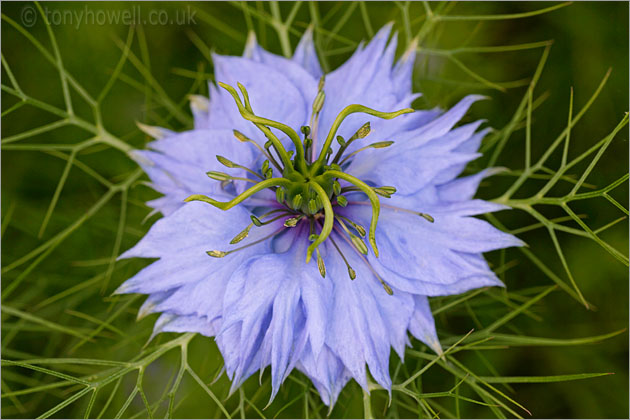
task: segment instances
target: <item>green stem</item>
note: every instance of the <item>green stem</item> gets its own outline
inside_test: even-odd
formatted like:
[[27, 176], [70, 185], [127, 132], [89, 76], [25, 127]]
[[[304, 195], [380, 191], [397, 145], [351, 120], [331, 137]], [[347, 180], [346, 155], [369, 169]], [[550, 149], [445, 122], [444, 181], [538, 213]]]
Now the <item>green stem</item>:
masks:
[[372, 413], [371, 402], [370, 394], [365, 390], [363, 390], [363, 399], [364, 415], [364, 419], [372, 419], [374, 418]]
[[353, 176], [340, 171], [330, 170], [326, 172], [326, 174], [333, 177], [342, 179], [354, 185], [367, 195], [372, 205], [372, 217], [368, 237], [370, 243], [373, 249], [375, 256], [378, 257], [379, 253], [376, 245], [375, 236], [376, 228], [380, 210], [380, 202], [378, 197], [371, 187], [359, 179]]
[[334, 220], [334, 214], [331, 202], [325, 190], [317, 183], [312, 181], [308, 183], [318, 195], [323, 203], [325, 219], [322, 228], [322, 230], [316, 240], [307, 248], [306, 264], [310, 261], [312, 253], [319, 245], [325, 241], [332, 231]]
[[348, 106], [342, 110], [333, 123], [317, 160], [311, 169], [311, 173], [315, 175], [324, 163], [327, 151], [330, 147], [340, 125], [346, 117], [354, 113], [359, 113], [359, 112], [385, 119], [391, 119], [406, 113], [414, 112], [414, 110], [410, 108], [403, 109], [398, 111], [389, 113], [377, 111], [362, 105], [354, 104]]
[[196, 194], [190, 196], [183, 201], [187, 202], [194, 201], [200, 201], [208, 203], [223, 210], [227, 210], [239, 204], [256, 193], [268, 188], [276, 186], [290, 186], [292, 182], [284, 178], [272, 178], [261, 182], [260, 182], [248, 189], [233, 199], [227, 202], [220, 202], [204, 195]]

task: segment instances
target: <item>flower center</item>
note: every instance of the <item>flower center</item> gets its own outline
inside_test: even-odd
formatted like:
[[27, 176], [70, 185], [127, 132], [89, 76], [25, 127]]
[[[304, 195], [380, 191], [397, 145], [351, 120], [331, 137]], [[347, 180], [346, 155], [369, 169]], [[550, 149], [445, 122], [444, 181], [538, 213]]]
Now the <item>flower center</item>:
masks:
[[[363, 113], [385, 119], [389, 119], [414, 111], [409, 108], [389, 113], [377, 111], [361, 105], [350, 105], [343, 109], [334, 121], [317, 157], [317, 132], [319, 116], [325, 100], [323, 76], [319, 84], [318, 93], [313, 103], [310, 125], [301, 127], [302, 137], [290, 127], [282, 123], [257, 116], [251, 106], [248, 93], [244, 86], [237, 84], [243, 98], [229, 85], [219, 83], [234, 99], [241, 115], [256, 126], [268, 140], [263, 147], [234, 129], [235, 136], [239, 141], [252, 143], [266, 158], [259, 173], [251, 169], [237, 164], [221, 156], [216, 156], [220, 163], [229, 168], [241, 168], [261, 180], [234, 177], [222, 172], [208, 172], [209, 177], [226, 183], [237, 179], [255, 184], [229, 202], [220, 202], [204, 195], [192, 195], [185, 201], [203, 201], [223, 210], [227, 210], [241, 203], [262, 190], [271, 189], [282, 207], [258, 217], [252, 215], [252, 223], [231, 241], [233, 245], [246, 238], [252, 227], [270, 223], [283, 217], [291, 216], [284, 223], [284, 228], [291, 228], [304, 221], [309, 223], [311, 243], [307, 249], [306, 262], [310, 261], [315, 250], [320, 273], [325, 276], [325, 268], [318, 247], [329, 238], [345, 262], [351, 279], [356, 275], [330, 234], [336, 228], [356, 251], [366, 255], [369, 250], [361, 237], [367, 236], [374, 253], [378, 257], [375, 234], [381, 204], [378, 195], [388, 198], [397, 191], [392, 186], [373, 187], [344, 171], [354, 156], [364, 150], [371, 148], [384, 148], [392, 145], [393, 141], [384, 141], [370, 144], [346, 154], [350, 145], [366, 137], [370, 132], [370, 124], [366, 123], [348, 140], [336, 134], [345, 118], [354, 113]], [[344, 194], [362, 191], [368, 198], [373, 212], [368, 232], [360, 225], [341, 215], [335, 213], [334, 208], [348, 206], [348, 200]], [[286, 150], [271, 128], [275, 128], [285, 133], [295, 146], [295, 153]], [[243, 248], [267, 239], [266, 238], [230, 251], [208, 251], [212, 257], [222, 257]], [[334, 156], [332, 146], [334, 139], [340, 146]], [[389, 294], [392, 289], [376, 274]], [[430, 216], [421, 213], [405, 210], [420, 215], [430, 221]], [[273, 165], [282, 176], [274, 177]], [[279, 231], [269, 236], [275, 236]], [[270, 220], [263, 220], [271, 216]]]

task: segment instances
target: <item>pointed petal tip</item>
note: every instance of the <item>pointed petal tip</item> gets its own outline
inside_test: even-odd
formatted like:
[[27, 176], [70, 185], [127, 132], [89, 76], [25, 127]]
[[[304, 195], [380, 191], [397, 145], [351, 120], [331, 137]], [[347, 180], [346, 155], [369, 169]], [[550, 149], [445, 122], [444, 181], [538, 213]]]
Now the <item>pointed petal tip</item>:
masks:
[[111, 297], [115, 295], [126, 294], [129, 288], [126, 284], [128, 282], [125, 282], [112, 292], [110, 296]]
[[258, 46], [257, 39], [255, 32], [251, 29], [248, 33], [246, 42], [242, 57], [250, 59], [252, 58], [254, 53]]
[[195, 112], [196, 111], [203, 112], [208, 111], [209, 107], [209, 100], [205, 97], [201, 95], [190, 94], [187, 97], [190, 102], [191, 109]]

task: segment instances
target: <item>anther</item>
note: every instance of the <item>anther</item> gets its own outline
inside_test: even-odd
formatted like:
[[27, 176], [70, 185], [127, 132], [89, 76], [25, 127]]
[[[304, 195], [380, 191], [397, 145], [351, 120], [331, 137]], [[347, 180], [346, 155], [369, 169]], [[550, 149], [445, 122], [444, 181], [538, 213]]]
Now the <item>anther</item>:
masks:
[[352, 157], [363, 151], [372, 148], [378, 149], [383, 148], [385, 148], [390, 146], [395, 143], [392, 141], [384, 141], [382, 142], [376, 142], [369, 145], [361, 148], [345, 156], [340, 162], [340, 164], [342, 164]]
[[336, 180], [334, 180], [333, 183], [333, 191], [335, 195], [340, 195], [341, 193], [341, 188], [340, 183]]
[[315, 199], [310, 199], [308, 203], [308, 209], [311, 214], [315, 214], [317, 211], [318, 207]]
[[372, 189], [374, 190], [374, 192], [381, 196], [385, 197], [386, 198], [391, 198], [391, 197], [393, 193], [389, 192], [389, 190], [386, 190], [382, 188], [376, 187]]
[[206, 175], [212, 179], [214, 179], [220, 181], [226, 181], [231, 180], [231, 176], [225, 173], [214, 171], [209, 171], [205, 173], [207, 174]]
[[348, 201], [346, 197], [341, 195], [339, 195], [335, 198], [337, 199], [337, 204], [338, 204], [342, 207], [346, 207], [348, 203]]
[[214, 171], [210, 171], [205, 174], [212, 179], [220, 181], [230, 181], [239, 180], [253, 183], [257, 182], [253, 180], [248, 178], [238, 177], [234, 177], [222, 172]]
[[280, 228], [274, 232], [260, 239], [250, 243], [234, 249], [227, 251], [222, 251], [214, 250], [205, 252], [210, 256], [216, 258], [222, 258], [228, 255], [247, 248], [257, 244], [265, 241], [281, 232], [285, 228]]
[[434, 223], [434, 218], [430, 215], [426, 213], [423, 213], [419, 212], [418, 215], [431, 223]]
[[351, 232], [349, 230], [341, 218], [337, 216], [336, 218], [342, 228], [345, 232], [350, 238], [355, 248], [359, 250], [362, 254], [367, 255], [368, 249], [366, 245], [362, 239], [355, 235]]
[[369, 145], [367, 146], [369, 147], [377, 149], [384, 148], [386, 148], [394, 144], [394, 141], [384, 141], [380, 142], [376, 142]]
[[292, 205], [293, 209], [297, 210], [297, 209], [301, 208], [303, 202], [303, 198], [302, 194], [298, 194], [294, 196], [292, 200]]
[[356, 278], [356, 274], [355, 270], [351, 267], [342, 251], [341, 251], [339, 247], [335, 241], [332, 237], [332, 236], [328, 238], [332, 241], [331, 242], [343, 260], [347, 267], [348, 273], [351, 280], [353, 280]]
[[295, 227], [299, 221], [304, 217], [300, 215], [300, 216], [290, 218], [285, 221], [284, 224], [285, 227]]
[[[386, 283], [376, 271], [365, 257], [359, 253], [359, 250], [353, 245], [355, 244], [350, 244], [352, 245], [354, 250], [357, 251], [358, 255], [366, 264], [370, 270], [379, 281], [385, 290], [388, 295], [393, 295], [393, 291], [390, 286]], [[349, 242], [348, 239], [341, 235], [343, 239], [347, 242]], [[339, 228], [336, 228], [338, 232], [339, 232]]]
[[216, 155], [216, 159], [223, 165], [229, 168], [235, 168], [236, 166], [237, 165], [233, 162], [220, 155]]
[[323, 258], [322, 258], [320, 253], [319, 248], [316, 248], [317, 259], [317, 263], [320, 274], [324, 279], [326, 275], [326, 270]]
[[367, 122], [361, 127], [357, 131], [351, 140], [353, 140], [355, 136], [359, 139], [362, 139], [368, 136], [371, 131], [371, 129], [370, 122]]
[[305, 138], [308, 137], [311, 132], [311, 130], [310, 126], [302, 126], [301, 128], [301, 132], [304, 134]]
[[[397, 211], [413, 214], [419, 216], [432, 223], [434, 222], [434, 218], [429, 214], [412, 210], [391, 205], [385, 204], [381, 204], [382, 207], [391, 209], [394, 211], [399, 212]], [[349, 204], [366, 205], [371, 205], [371, 203], [363, 201], [353, 201]]]
[[382, 285], [388, 295], [393, 295], [393, 291], [389, 285], [379, 276], [378, 278]]
[[223, 165], [231, 169], [236, 168], [242, 169], [252, 174], [261, 179], [264, 179], [261, 175], [246, 167], [235, 163], [232, 161], [222, 156], [218, 155], [216, 155], [217, 160]]
[[233, 132], [236, 138], [241, 142], [254, 142], [238, 130], [233, 130]]
[[247, 237], [253, 225], [253, 223], [249, 225], [242, 231], [233, 238], [230, 242], [230, 244], [235, 244], [241, 241]]
[[285, 199], [285, 192], [284, 188], [280, 187], [279, 186], [276, 190], [276, 199], [279, 204], [283, 204]]
[[215, 258], [222, 258], [226, 256], [227, 254], [227, 253], [223, 251], [213, 250], [212, 251], [208, 251], [206, 252], [207, 254], [208, 255]]
[[233, 130], [235, 137], [241, 142], [248, 142], [254, 145], [266, 158], [270, 160], [279, 171], [282, 172], [282, 166], [264, 149], [256, 142], [250, 139], [242, 133], [237, 130]]
[[357, 232], [360, 236], [365, 237], [366, 233], [366, 232], [365, 228], [361, 225], [354, 222], [348, 218], [344, 216], [340, 215], [336, 216], [342, 219], [352, 226]]
[[323, 106], [325, 99], [325, 92], [322, 90], [320, 90], [317, 95], [313, 103], [313, 113], [316, 114], [320, 112], [323, 107]]

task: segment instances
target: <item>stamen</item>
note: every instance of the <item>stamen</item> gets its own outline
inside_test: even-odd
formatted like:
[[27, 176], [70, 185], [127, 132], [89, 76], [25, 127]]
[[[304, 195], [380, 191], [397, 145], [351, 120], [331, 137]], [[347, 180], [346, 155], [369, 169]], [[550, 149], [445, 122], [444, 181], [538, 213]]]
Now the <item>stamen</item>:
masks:
[[335, 218], [346, 233], [350, 238], [352, 242], [355, 246], [362, 254], [367, 255], [368, 251], [368, 249], [362, 239], [350, 232], [346, 225], [344, 223], [340, 218], [336, 216]]
[[262, 165], [261, 167], [261, 171], [264, 175], [265, 178], [263, 179], [269, 179], [273, 176], [273, 172], [272, 168], [269, 167], [269, 160], [265, 160]]
[[[388, 208], [397, 211], [405, 212], [419, 216], [432, 223], [436, 220], [429, 214], [395, 206], [386, 204], [381, 204], [382, 207]], [[370, 203], [362, 201], [350, 201], [349, 204], [365, 205], [369, 205]]]
[[258, 143], [247, 137], [242, 133], [237, 130], [233, 130], [235, 137], [241, 142], [246, 143], [244, 142], [252, 143], [268, 160], [272, 162], [277, 169], [282, 173], [283, 170], [280, 164], [259, 145]]
[[334, 228], [339, 232], [341, 237], [356, 251], [358, 256], [364, 261], [370, 270], [377, 278], [385, 290], [388, 295], [393, 295], [393, 291], [390, 286], [386, 283], [376, 271], [365, 257], [365, 256], [361, 254], [357, 248], [341, 233], [339, 227]]
[[270, 126], [279, 129], [289, 136], [294, 143], [298, 152], [303, 158], [303, 148], [298, 135], [289, 127], [284, 124], [260, 117], [256, 116], [253, 112], [246, 89], [239, 83], [237, 84], [243, 95], [245, 105], [243, 105], [237, 92], [234, 88], [222, 82], [218, 82], [219, 86], [228, 91], [235, 101], [240, 113], [242, 117], [254, 123], [274, 145], [278, 153], [286, 168], [293, 169], [293, 165], [287, 153], [279, 139], [275, 136], [267, 126]]
[[[229, 160], [222, 156], [218, 155], [216, 155], [217, 160], [223, 165], [229, 168], [237, 168], [242, 169], [261, 179], [264, 179], [261, 175], [250, 169], [244, 166], [235, 163]], [[267, 160], [267, 166], [270, 164]]]
[[269, 216], [274, 213], [283, 212], [283, 214], [271, 220], [263, 222], [257, 217], [253, 215], [250, 215], [252, 222], [242, 231], [231, 240], [229, 244], [235, 244], [243, 240], [248, 236], [252, 226], [260, 227], [270, 223], [289, 214], [283, 209], [276, 209], [265, 213], [260, 216], [260, 218], [265, 218]]
[[256, 184], [257, 182], [254, 180], [248, 178], [238, 177], [234, 177], [222, 172], [214, 171], [209, 171], [205, 174], [212, 179], [220, 181], [230, 181], [239, 180]]
[[387, 186], [383, 187], [374, 187], [373, 189], [375, 193], [386, 198], [391, 198], [392, 195], [396, 192], [396, 188], [394, 187]]
[[300, 220], [305, 216], [301, 215], [299, 216], [287, 219], [284, 223], [284, 226], [287, 227], [295, 227]]
[[335, 195], [340, 195], [341, 193], [341, 188], [340, 183], [336, 180], [334, 180], [333, 183], [333, 191]]
[[[310, 126], [312, 130], [312, 134], [311, 139], [313, 139], [309, 155], [307, 152], [307, 156], [309, 156], [309, 163], [313, 162], [315, 158], [316, 148], [317, 135], [318, 129], [319, 115], [325, 99], [325, 94], [323, 90], [325, 83], [325, 76], [321, 76], [318, 85], [318, 94], [315, 99], [312, 108], [313, 111], [311, 115]], [[321, 107], [316, 107], [320, 93], [323, 95], [321, 101]]]
[[376, 142], [364, 147], [357, 150], [349, 154], [342, 159], [339, 163], [341, 165], [353, 156], [354, 156], [362, 151], [372, 148], [376, 149], [385, 148], [386, 148], [394, 144], [394, 141], [383, 141], [381, 142]]
[[346, 174], [340, 171], [332, 170], [327, 173], [333, 177], [340, 178], [354, 185], [367, 195], [370, 200], [372, 207], [372, 216], [368, 238], [376, 257], [378, 257], [378, 249], [376, 245], [375, 235], [378, 218], [380, 210], [380, 202], [376, 194], [371, 187], [352, 175]]
[[[342, 110], [333, 123], [323, 146], [320, 155], [314, 165], [311, 169], [311, 173], [317, 173], [323, 164], [327, 151], [330, 147], [333, 140], [341, 124], [346, 117], [354, 113], [359, 113], [359, 112], [385, 119], [390, 119], [406, 113], [414, 112], [414, 110], [410, 108], [403, 109], [398, 111], [389, 113], [381, 112], [372, 109], [358, 104], [354, 104], [348, 106]], [[360, 133], [363, 134], [364, 130]]]
[[348, 218], [344, 216], [340, 215], [336, 215], [336, 217], [338, 217], [342, 219], [351, 225], [360, 235], [360, 236], [365, 237], [366, 233], [366, 232], [365, 228], [361, 225], [354, 222]]
[[311, 214], [313, 214], [317, 213], [318, 207], [315, 199], [310, 199], [308, 203], [308, 209]]
[[222, 251], [214, 250], [205, 252], [210, 256], [216, 258], [222, 258], [228, 255], [247, 248], [262, 242], [276, 235], [282, 231], [285, 228], [283, 227], [260, 239], [243, 246], [227, 251]]
[[303, 198], [302, 194], [298, 194], [294, 196], [292, 200], [292, 206], [294, 210], [297, 210], [301, 208], [303, 202]]
[[252, 222], [242, 231], [233, 238], [230, 242], [230, 244], [235, 244], [241, 241], [246, 238], [249, 234], [250, 230], [253, 226], [253, 222]]
[[342, 251], [340, 249], [332, 237], [329, 238], [329, 239], [339, 254], [342, 258], [347, 267], [348, 273], [351, 280], [357, 279], [356, 278], [356, 274], [355, 270], [351, 267]]
[[[389, 198], [397, 191], [395, 187], [387, 186], [381, 187], [371, 187], [374, 192], [379, 195], [384, 197]], [[361, 192], [362, 190], [357, 187], [344, 187], [341, 191], [342, 193], [351, 192]]]
[[280, 187], [279, 186], [276, 190], [276, 199], [279, 204], [284, 204], [285, 196], [285, 192], [284, 188]]
[[226, 256], [227, 254], [227, 253], [223, 251], [213, 250], [211, 251], [207, 251], [206, 253], [210, 256], [216, 258], [222, 258]]
[[342, 207], [346, 207], [348, 203], [348, 201], [346, 197], [342, 195], [338, 195], [336, 198], [337, 200], [337, 204], [341, 206]]
[[320, 274], [324, 279], [326, 275], [326, 270], [323, 258], [322, 258], [320, 253], [319, 248], [316, 248], [317, 259], [317, 263]]
[[311, 130], [310, 126], [302, 126], [300, 130], [304, 135], [305, 140], [307, 138], [308, 138], [311, 131]]

